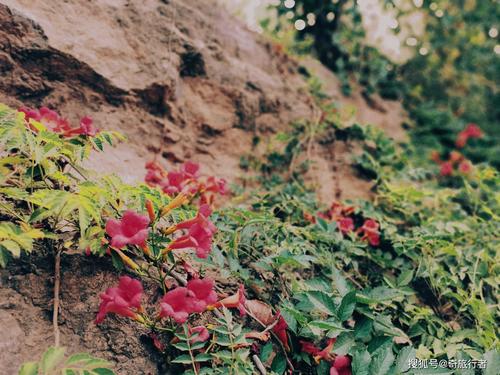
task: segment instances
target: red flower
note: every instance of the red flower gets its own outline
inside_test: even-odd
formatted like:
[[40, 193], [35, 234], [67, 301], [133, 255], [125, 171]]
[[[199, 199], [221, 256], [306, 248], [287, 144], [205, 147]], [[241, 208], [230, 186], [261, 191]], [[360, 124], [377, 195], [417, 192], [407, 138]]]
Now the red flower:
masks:
[[337, 223], [341, 232], [344, 234], [346, 234], [354, 230], [354, 222], [352, 218], [346, 217], [342, 217]]
[[182, 173], [185, 178], [195, 179], [199, 177], [200, 164], [190, 161], [186, 161], [180, 168], [181, 173]]
[[341, 355], [337, 355], [339, 356], [336, 356], [332, 366], [330, 370], [330, 375], [351, 375], [351, 359], [347, 356]]
[[39, 111], [29, 109], [24, 107], [19, 109], [19, 111], [25, 113], [25, 118], [28, 122], [32, 119], [41, 123], [50, 131], [61, 134], [66, 137], [80, 135], [95, 136], [98, 131], [93, 125], [93, 122], [91, 118], [87, 116], [83, 117], [80, 121], [80, 126], [77, 128], [72, 128], [67, 120], [63, 118], [56, 112], [46, 107], [41, 107]]
[[208, 340], [210, 336], [209, 332], [205, 326], [196, 326], [198, 327], [189, 328], [189, 335], [191, 336], [196, 334], [196, 336], [191, 338], [190, 341], [191, 344], [198, 342], [204, 342]]
[[98, 131], [93, 124], [93, 120], [90, 117], [86, 116], [80, 120], [80, 124], [79, 133], [80, 134], [88, 136], [95, 136], [98, 132]]
[[440, 170], [440, 175], [443, 176], [451, 176], [453, 172], [453, 165], [451, 162], [447, 161], [447, 162], [442, 163]]
[[482, 131], [478, 125], [473, 123], [469, 123], [464, 131], [466, 135], [470, 138], [480, 138], [483, 136], [483, 132]]
[[182, 190], [185, 177], [183, 172], [172, 171], [167, 174], [167, 178], [163, 180], [160, 184], [162, 186], [162, 190], [168, 195], [173, 195], [178, 193]]
[[436, 163], [438, 165], [442, 163], [442, 161], [439, 152], [437, 150], [433, 150], [430, 155], [430, 159]]
[[327, 342], [327, 346], [316, 355], [315, 358], [318, 362], [320, 360], [318, 359], [330, 360], [331, 356], [331, 352], [333, 348], [336, 341], [336, 338], [329, 338]]
[[246, 313], [245, 305], [246, 301], [244, 286], [241, 283], [236, 294], [231, 296], [227, 297], [213, 305], [213, 307], [218, 308], [223, 306], [227, 308], [236, 308], [239, 310], [240, 316], [244, 316]]
[[286, 349], [290, 351], [290, 348], [288, 342], [288, 338], [287, 331], [288, 325], [284, 318], [281, 315], [279, 311], [275, 319], [279, 321], [278, 322], [272, 329], [272, 330], [283, 344]]
[[316, 346], [312, 343], [307, 341], [300, 340], [299, 342], [301, 345], [301, 350], [313, 356], [317, 356], [318, 354], [321, 350]]
[[140, 302], [143, 290], [141, 282], [126, 276], [120, 277], [118, 287], [112, 287], [107, 289], [106, 292], [100, 295], [101, 302], [95, 322], [98, 324], [102, 322], [108, 313], [114, 313], [123, 316], [138, 319], [138, 315], [132, 309], [141, 309], [141, 302]]
[[142, 215], [128, 209], [124, 214], [121, 220], [109, 219], [106, 224], [106, 232], [111, 238], [111, 246], [117, 249], [120, 249], [129, 244], [143, 246], [148, 236], [148, 226], [150, 222], [149, 217]]
[[457, 147], [461, 148], [465, 146], [469, 138], [480, 138], [484, 135], [482, 131], [478, 125], [471, 123], [467, 125], [465, 129], [460, 132], [457, 137], [456, 144]]
[[208, 218], [212, 212], [210, 206], [206, 205], [202, 205], [199, 209], [197, 214], [195, 218], [185, 221], [180, 223], [175, 226], [176, 229], [186, 229], [190, 230], [193, 225], [198, 225], [208, 230], [214, 234], [217, 230], [213, 223], [208, 220]]
[[458, 135], [455, 143], [457, 148], [462, 148], [466, 145], [468, 138], [468, 137], [465, 133], [461, 132]]
[[25, 119], [29, 122], [30, 118], [41, 123], [50, 131], [57, 133], [62, 133], [71, 130], [71, 128], [67, 120], [61, 117], [60, 117], [58, 113], [46, 107], [41, 107], [38, 111], [23, 107], [19, 109], [19, 112], [23, 112], [25, 115]]
[[450, 161], [453, 165], [459, 162], [464, 159], [463, 155], [460, 153], [456, 151], [451, 151], [449, 157], [449, 163]]
[[379, 225], [375, 220], [371, 219], [366, 219], [363, 225], [358, 231], [363, 232], [362, 240], [368, 240], [369, 243], [373, 246], [378, 246], [380, 243], [380, 233], [378, 229]]
[[154, 333], [150, 333], [149, 336], [152, 339], [153, 343], [153, 344], [158, 350], [163, 351], [165, 350], [165, 346], [160, 340], [158, 336]]
[[178, 323], [185, 323], [190, 313], [200, 313], [206, 310], [207, 306], [216, 302], [217, 296], [213, 289], [214, 285], [213, 281], [209, 279], [195, 279], [189, 281], [186, 287], [178, 287], [166, 293], [160, 304], [161, 311], [160, 313], [160, 317], [164, 317], [168, 316], [173, 318]]
[[303, 351], [309, 354], [313, 355], [314, 359], [318, 362], [322, 359], [322, 360], [331, 361], [332, 357], [331, 352], [336, 341], [336, 338], [331, 338], [327, 340], [327, 344], [325, 348], [321, 350], [313, 344], [309, 342], [305, 341], [300, 341], [301, 345]]
[[462, 160], [464, 161], [461, 161], [458, 167], [459, 171], [464, 174], [467, 174], [471, 172], [472, 170], [472, 166], [471, 162], [467, 160]]
[[307, 212], [304, 212], [303, 215], [304, 219], [309, 222], [313, 224], [317, 223], [316, 222], [316, 218], [311, 214]]
[[211, 213], [211, 208], [207, 205], [201, 206], [197, 215], [194, 219], [189, 220], [179, 223], [174, 228], [175, 230], [180, 229], [188, 230], [186, 234], [172, 241], [168, 247], [171, 250], [177, 249], [194, 248], [198, 257], [201, 258], [206, 258], [211, 251], [212, 239], [213, 234], [218, 230], [213, 223], [208, 220], [208, 217]]

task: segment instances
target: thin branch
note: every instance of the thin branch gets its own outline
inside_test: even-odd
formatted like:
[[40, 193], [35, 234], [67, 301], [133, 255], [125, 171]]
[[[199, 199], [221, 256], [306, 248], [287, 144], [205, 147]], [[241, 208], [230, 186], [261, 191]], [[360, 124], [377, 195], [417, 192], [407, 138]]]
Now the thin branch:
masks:
[[58, 347], [60, 343], [60, 332], [58, 324], [59, 307], [60, 301], [59, 297], [60, 291], [60, 280], [61, 254], [61, 250], [59, 247], [55, 256], [54, 282], [54, 287], [53, 310], [53, 320], [54, 340], [55, 346]]
[[259, 357], [258, 356], [254, 354], [252, 357], [252, 359], [257, 368], [261, 374], [262, 375], [267, 375], [267, 372]]

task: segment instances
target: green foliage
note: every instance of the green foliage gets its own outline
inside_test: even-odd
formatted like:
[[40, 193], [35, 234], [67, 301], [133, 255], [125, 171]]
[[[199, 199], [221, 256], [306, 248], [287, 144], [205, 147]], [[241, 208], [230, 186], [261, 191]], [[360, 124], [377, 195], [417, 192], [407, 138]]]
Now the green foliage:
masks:
[[[312, 52], [342, 80], [344, 94], [351, 94], [350, 82], [355, 81], [364, 88], [364, 94], [380, 93], [385, 98], [402, 99], [414, 123], [411, 133], [417, 147], [427, 154], [433, 148], [444, 154], [453, 149], [456, 136], [469, 123], [476, 123], [484, 130], [486, 137], [473, 142], [465, 151], [465, 156], [475, 162], [489, 161], [497, 169], [500, 165], [500, 147], [498, 127], [500, 100], [497, 84], [499, 80], [498, 57], [498, 19], [500, 15], [500, 7], [497, 1], [454, 0], [441, 0], [420, 2], [380, 1], [384, 8], [394, 14], [399, 23], [408, 23], [408, 17], [419, 17], [424, 29], [422, 34], [404, 36], [414, 38], [416, 42], [415, 47], [403, 46], [412, 53], [408, 61], [401, 63], [394, 63], [374, 48], [367, 45], [360, 11], [357, 1], [322, 1], [296, 0], [290, 10], [283, 1], [277, 6], [278, 22], [274, 25], [267, 21], [268, 29], [278, 41], [288, 46], [287, 51], [303, 53], [304, 49], [294, 49], [293, 44], [308, 40]], [[292, 25], [298, 20], [307, 21], [304, 30], [296, 31]], [[398, 25], [394, 31], [396, 35], [403, 29]], [[295, 33], [295, 41], [289, 36]]]
[[[210, 257], [195, 260], [201, 274], [219, 274], [219, 278], [245, 284], [248, 299], [258, 300], [261, 311], [247, 310], [249, 318], [235, 317], [225, 307], [218, 314], [207, 311], [189, 321], [204, 321], [211, 335], [210, 342], [196, 342], [197, 335], [190, 333], [190, 325], [176, 325], [170, 320], [165, 324], [153, 313], [141, 307], [133, 319], [169, 345], [158, 345], [175, 371], [198, 374], [255, 374], [254, 356], [272, 373], [282, 374], [294, 367], [299, 373], [326, 374], [334, 357], [347, 354], [351, 357], [353, 374], [391, 374], [408, 373], [411, 358], [460, 358], [487, 359], [491, 363], [484, 373], [492, 373], [492, 365], [498, 361], [499, 339], [497, 329], [499, 321], [498, 294], [499, 263], [497, 229], [499, 225], [498, 172], [488, 165], [476, 166], [471, 173], [448, 180], [436, 177], [436, 166], [424, 162], [412, 146], [400, 148], [378, 130], [358, 125], [345, 127], [329, 105], [321, 103], [326, 115], [320, 121], [297, 123], [288, 134], [279, 134], [277, 140], [282, 148], [271, 150], [264, 161], [248, 157], [247, 168], [257, 169], [262, 187], [251, 193], [249, 206], [219, 210], [212, 217], [218, 228]], [[62, 139], [39, 127], [33, 131], [15, 111], [2, 108], [0, 141], [5, 150], [0, 159], [2, 174], [0, 182], [0, 260], [4, 266], [8, 258], [43, 248], [46, 240], [59, 249], [75, 246], [103, 255], [108, 248], [103, 222], [108, 218], [117, 218], [126, 209], [145, 212], [148, 203], [153, 212], [147, 251], [137, 246], [127, 246], [119, 257], [114, 250], [113, 261], [120, 269], [125, 266], [139, 277], [153, 282], [165, 293], [169, 282], [189, 258], [164, 251], [172, 240], [168, 227], [194, 216], [194, 209], [177, 206], [164, 215], [160, 214], [173, 200], [159, 190], [144, 185], [130, 186], [111, 176], [90, 179], [90, 173], [81, 169], [79, 161], [87, 148], [96, 149], [95, 139]], [[326, 144], [336, 139], [360, 142], [363, 153], [352, 162], [367, 176], [377, 181], [374, 202], [358, 201], [346, 213], [358, 230], [342, 232], [337, 217], [325, 215], [323, 207], [300, 178], [309, 165], [298, 162], [314, 141]], [[62, 349], [51, 348], [38, 363], [24, 364], [21, 374], [55, 373], [70, 374], [112, 374], [105, 364], [85, 355], [75, 355], [65, 361]], [[379, 244], [370, 243], [358, 232], [367, 218], [378, 223]], [[328, 353], [316, 360], [302, 349], [302, 340], [324, 350], [333, 337], [337, 339]], [[286, 329], [276, 332], [277, 315], [286, 321]], [[246, 338], [258, 328], [263, 341]]]
[[107, 181], [97, 183], [88, 181], [85, 173], [78, 164], [89, 155], [92, 149], [101, 150], [104, 142], [111, 144], [117, 139], [123, 138], [115, 132], [101, 132], [94, 138], [82, 137], [64, 138], [47, 130], [43, 124], [31, 120], [29, 129], [22, 113], [14, 111], [0, 104], [0, 145], [4, 151], [0, 157], [0, 221], [0, 265], [5, 266], [10, 256], [19, 257], [22, 251], [31, 252], [34, 247], [34, 240], [43, 239], [70, 239], [68, 235], [73, 232], [73, 238], [80, 238], [79, 233], [85, 233], [91, 225], [99, 227], [102, 223], [102, 214], [106, 207], [112, 207], [117, 198], [117, 190], [103, 184]]
[[[224, 308], [220, 317], [216, 318], [213, 325], [210, 325], [210, 330], [213, 334], [213, 339], [209, 342], [195, 342], [198, 335], [196, 334], [191, 335], [187, 325], [183, 325], [183, 333], [175, 333], [175, 337], [180, 341], [173, 345], [181, 354], [171, 361], [172, 363], [188, 365], [192, 366], [193, 370], [188, 370], [183, 374], [224, 374], [228, 375], [235, 374], [253, 374], [255, 370], [250, 361], [250, 350], [246, 348], [249, 344], [245, 337], [243, 328], [241, 324], [236, 324], [230, 311]], [[196, 367], [203, 363], [203, 367], [200, 371]]]
[[28, 362], [23, 364], [20, 369], [18, 375], [111, 375], [115, 374], [111, 368], [111, 364], [107, 361], [94, 357], [86, 353], [80, 353], [74, 354], [65, 358], [65, 348], [61, 347], [51, 347], [44, 352], [40, 361], [36, 362]]
[[[276, 6], [278, 17], [278, 22], [274, 23], [267, 21], [262, 26], [267, 30], [277, 39], [278, 43], [285, 43], [289, 52], [301, 54], [312, 52], [326, 66], [335, 72], [341, 81], [343, 93], [350, 96], [352, 89], [351, 84], [353, 80], [364, 87], [365, 93], [369, 95], [377, 91], [382, 91], [383, 95], [387, 97], [398, 98], [401, 93], [401, 83], [397, 82], [395, 72], [395, 64], [385, 57], [375, 48], [365, 43], [365, 31], [362, 25], [362, 17], [357, 2], [344, 0], [319, 2], [304, 0], [296, 0], [292, 9], [288, 8], [284, 2]], [[304, 30], [296, 31], [292, 25], [305, 20], [306, 24]], [[295, 34], [295, 41], [289, 36]]]
[[[453, 147], [456, 134], [463, 129], [466, 123], [476, 123], [487, 133], [485, 138], [472, 144], [466, 151], [466, 156], [476, 162], [487, 160], [498, 168], [500, 164], [498, 121], [499, 95], [497, 82], [499, 81], [498, 54], [493, 51], [499, 39], [488, 35], [490, 28], [497, 27], [500, 10], [499, 2], [466, 0], [460, 1], [441, 0], [433, 2], [424, 2], [421, 11], [425, 15], [426, 29], [416, 48], [426, 47], [429, 53], [424, 55], [417, 54], [401, 68], [401, 79], [407, 86], [405, 103], [417, 125], [414, 131], [414, 137], [420, 146], [447, 150]], [[439, 11], [444, 12], [442, 17], [437, 16]]]

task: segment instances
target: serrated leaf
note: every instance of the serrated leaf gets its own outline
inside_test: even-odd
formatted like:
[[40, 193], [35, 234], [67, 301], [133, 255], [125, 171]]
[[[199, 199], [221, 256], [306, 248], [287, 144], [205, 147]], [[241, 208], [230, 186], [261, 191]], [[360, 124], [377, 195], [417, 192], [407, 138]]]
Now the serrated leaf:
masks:
[[350, 289], [347, 281], [339, 270], [333, 267], [331, 271], [332, 275], [332, 282], [335, 289], [339, 292], [342, 297], [349, 293]]
[[373, 356], [369, 369], [370, 375], [386, 375], [389, 371], [390, 368], [394, 361], [394, 355], [391, 348], [387, 346], [387, 348], [380, 350], [376, 351]]
[[356, 304], [356, 291], [352, 291], [352, 292], [347, 293], [343, 298], [337, 312], [337, 315], [342, 322], [343, 322], [350, 318], [352, 315], [354, 311]]
[[38, 375], [38, 373], [39, 367], [37, 362], [29, 362], [23, 364], [20, 369], [18, 375]]
[[399, 286], [405, 286], [409, 284], [412, 281], [414, 272], [414, 271], [410, 269], [408, 270], [404, 270], [399, 276], [397, 280], [398, 287]]
[[[92, 369], [90, 372], [90, 374], [95, 375], [115, 375], [114, 371], [108, 368], [95, 368], [97, 369]], [[85, 372], [84, 373], [85, 375]]]
[[40, 368], [43, 373], [48, 373], [54, 369], [64, 358], [65, 348], [57, 347], [50, 347], [42, 356], [40, 363]]
[[195, 356], [195, 362], [204, 362], [212, 360], [212, 356], [209, 354], [205, 353], [201, 353]]
[[265, 344], [261, 349], [259, 357], [260, 358], [262, 362], [267, 362], [271, 355], [273, 351], [273, 346], [272, 342], [269, 342]]
[[0, 241], [0, 246], [4, 248], [10, 252], [15, 258], [18, 258], [20, 256], [21, 250], [19, 244], [12, 240], [2, 240], [4, 241]]
[[399, 372], [405, 372], [409, 369], [410, 365], [410, 360], [416, 358], [416, 351], [413, 347], [409, 346], [405, 346], [407, 347], [402, 348], [398, 354], [396, 360], [396, 371]]
[[492, 350], [485, 353], [483, 358], [487, 361], [487, 366], [485, 370], [483, 372], [484, 375], [497, 375], [500, 368], [500, 354], [497, 350]]
[[371, 361], [371, 356], [369, 352], [366, 349], [362, 350], [354, 351], [353, 355], [351, 367], [352, 367], [352, 371], [354, 375], [369, 375], [369, 369]]
[[313, 305], [316, 309], [320, 311], [329, 315], [335, 315], [336, 311], [336, 307], [331, 297], [327, 294], [323, 292], [317, 291], [312, 291], [306, 293], [307, 298]]
[[275, 357], [271, 365], [271, 369], [276, 373], [280, 375], [283, 374], [286, 369], [287, 364], [286, 359], [282, 353], [278, 353]]
[[191, 357], [187, 354], [185, 354], [178, 357], [171, 361], [174, 363], [189, 364], [193, 363], [192, 362]]
[[339, 355], [345, 355], [349, 354], [351, 347], [355, 344], [354, 335], [352, 332], [343, 332], [338, 336], [333, 349], [333, 352]]

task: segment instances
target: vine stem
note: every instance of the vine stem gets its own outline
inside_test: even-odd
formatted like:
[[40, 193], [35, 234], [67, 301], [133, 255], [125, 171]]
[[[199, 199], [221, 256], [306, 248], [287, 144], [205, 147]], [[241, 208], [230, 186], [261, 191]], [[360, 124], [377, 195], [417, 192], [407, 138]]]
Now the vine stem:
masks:
[[59, 310], [60, 298], [59, 300], [60, 288], [60, 277], [61, 255], [61, 249], [59, 248], [56, 253], [55, 257], [54, 280], [54, 287], [53, 310], [53, 321], [54, 339], [54, 343], [57, 348], [60, 343], [60, 332], [58, 322]]
[[252, 359], [257, 368], [262, 375], [267, 375], [267, 372], [259, 357], [258, 356], [254, 354], [252, 357]]
[[189, 337], [189, 331], [187, 327], [185, 325], [184, 327], [184, 331], [187, 338], [186, 343], [188, 347], [189, 354], [191, 359], [192, 365], [194, 372], [195, 375], [197, 375], [199, 374], [197, 368], [196, 363], [191, 347], [191, 345]]

